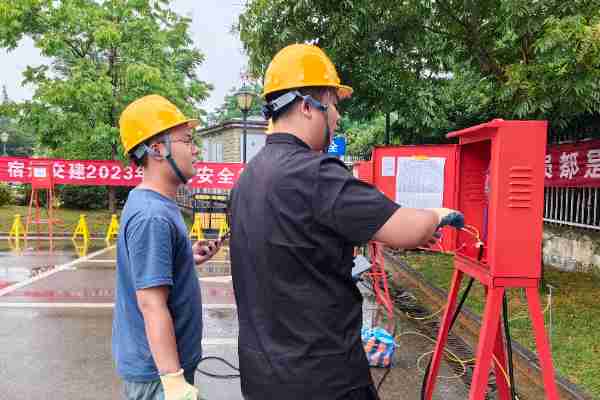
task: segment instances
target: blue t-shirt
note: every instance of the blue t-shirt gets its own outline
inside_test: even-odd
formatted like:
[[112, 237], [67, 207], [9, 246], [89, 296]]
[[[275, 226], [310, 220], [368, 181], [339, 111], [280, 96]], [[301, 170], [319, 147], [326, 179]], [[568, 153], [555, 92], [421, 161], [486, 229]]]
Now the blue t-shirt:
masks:
[[146, 334], [143, 316], [137, 304], [136, 290], [164, 285], [171, 286], [167, 304], [173, 320], [179, 358], [183, 369], [195, 368], [201, 358], [202, 318], [202, 307], [199, 283], [194, 264], [191, 242], [188, 236], [187, 228], [177, 205], [174, 201], [154, 191], [143, 189], [134, 189], [130, 193], [122, 214], [117, 246], [116, 294], [113, 320], [112, 351], [118, 374], [125, 380], [140, 382], [151, 381], [160, 378], [151, 352]]

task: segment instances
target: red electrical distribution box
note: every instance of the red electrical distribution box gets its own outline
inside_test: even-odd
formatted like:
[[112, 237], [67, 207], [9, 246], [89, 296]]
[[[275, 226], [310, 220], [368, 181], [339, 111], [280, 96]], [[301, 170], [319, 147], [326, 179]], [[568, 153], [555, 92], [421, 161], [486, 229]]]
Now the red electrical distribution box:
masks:
[[47, 160], [42, 160], [32, 159], [30, 162], [31, 176], [31, 180], [32, 188], [39, 189], [48, 189], [53, 187], [53, 178], [52, 163]]
[[[59, 222], [55, 219], [53, 214], [54, 198], [54, 186], [52, 162], [48, 160], [38, 159], [31, 159], [30, 164], [31, 182], [32, 188], [26, 223], [26, 241], [31, 232], [30, 225], [32, 224], [36, 225], [38, 237], [41, 234], [40, 225], [44, 224], [48, 224], [48, 235], [50, 242], [50, 250], [53, 250], [53, 225]], [[40, 191], [46, 191], [46, 197], [47, 219], [42, 221], [41, 214], [41, 209], [44, 208], [40, 203]], [[33, 209], [35, 204], [35, 212]]]
[[371, 161], [358, 161], [353, 164], [353, 174], [356, 178], [368, 183], [373, 184], [373, 166]]
[[456, 182], [457, 209], [463, 212], [468, 231], [460, 231], [454, 263], [455, 268], [447, 305], [442, 321], [425, 388], [425, 399], [431, 399], [452, 318], [457, 306], [457, 297], [464, 274], [478, 280], [486, 287], [486, 302], [476, 356], [476, 364], [468, 400], [484, 400], [486, 395], [489, 371], [494, 361], [499, 400], [509, 400], [511, 396], [509, 384], [506, 379], [507, 360], [501, 323], [503, 297], [507, 288], [525, 288], [547, 397], [552, 400], [558, 400], [551, 355], [546, 334], [538, 289], [541, 272], [541, 246], [543, 223], [544, 171], [547, 128], [547, 121], [508, 121], [497, 119], [490, 122], [448, 134], [448, 138], [459, 138], [459, 143]]
[[[456, 180], [458, 153], [458, 146], [451, 144], [435, 145], [381, 146], [375, 147], [372, 152], [372, 161], [360, 161], [354, 164], [354, 176], [364, 181], [372, 184], [389, 198], [403, 206], [420, 208], [429, 206], [420, 202], [417, 197], [414, 204], [404, 204], [403, 200], [398, 197], [398, 189], [404, 180], [416, 179], [424, 182], [412, 182], [416, 190], [425, 192], [431, 189], [424, 185], [429, 177], [419, 176], [417, 171], [410, 168], [420, 169], [419, 165], [428, 163], [434, 160], [440, 161], [437, 170], [441, 172], [440, 185], [432, 190], [439, 190], [439, 202], [432, 206], [457, 209]], [[443, 228], [440, 250], [449, 251], [455, 250], [457, 236], [455, 230], [450, 228]], [[410, 169], [401, 170], [401, 161], [410, 161], [410, 163], [402, 163]], [[428, 193], [420, 193], [426, 196]]]

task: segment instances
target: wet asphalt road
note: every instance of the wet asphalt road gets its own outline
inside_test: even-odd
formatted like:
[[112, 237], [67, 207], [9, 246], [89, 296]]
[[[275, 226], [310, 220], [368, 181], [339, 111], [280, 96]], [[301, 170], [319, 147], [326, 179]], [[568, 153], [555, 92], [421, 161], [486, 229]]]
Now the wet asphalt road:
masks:
[[[0, 400], [46, 399], [51, 400], [99, 400], [120, 399], [120, 382], [113, 368], [110, 347], [114, 285], [114, 250], [104, 251], [80, 262], [53, 270], [43, 270], [39, 266], [68, 262], [75, 256], [64, 247], [59, 262], [42, 253], [19, 256], [13, 253], [0, 253], [0, 298]], [[204, 266], [200, 274], [204, 312], [203, 352], [205, 356], [220, 356], [238, 365], [236, 345], [237, 331], [237, 320], [226, 252], [212, 263]], [[417, 359], [422, 353], [432, 350], [432, 344], [415, 335], [406, 335], [401, 338], [395, 367], [384, 383], [380, 392], [382, 400], [418, 400], [422, 374], [416, 368]], [[196, 373], [196, 383], [203, 396], [210, 400], [242, 400], [238, 380], [219, 380]], [[460, 380], [440, 380], [435, 399], [462, 400], [469, 396]], [[211, 361], [201, 365], [206, 371], [221, 373], [233, 373], [221, 364]], [[400, 331], [415, 331], [419, 328], [410, 321], [400, 321]], [[367, 300], [365, 307], [365, 323], [370, 323], [374, 306]], [[374, 369], [373, 374], [377, 383], [383, 371]], [[37, 268], [40, 274], [32, 278], [31, 270]], [[444, 365], [441, 375], [452, 375]], [[10, 289], [16, 283], [23, 287]]]

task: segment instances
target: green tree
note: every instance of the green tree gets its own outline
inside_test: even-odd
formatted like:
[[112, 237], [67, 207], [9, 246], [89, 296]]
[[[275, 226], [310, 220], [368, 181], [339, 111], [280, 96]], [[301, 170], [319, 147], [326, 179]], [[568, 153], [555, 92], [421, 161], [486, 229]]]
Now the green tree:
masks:
[[419, 142], [420, 138], [439, 141], [444, 132], [487, 120], [491, 117], [549, 119], [553, 130], [562, 132], [583, 121], [600, 120], [600, 91], [598, 75], [600, 70], [599, 44], [600, 2], [596, 0], [546, 0], [533, 2], [525, 0], [485, 0], [475, 1], [439, 0], [408, 0], [400, 2], [377, 0], [344, 0], [339, 2], [276, 0], [254, 0], [249, 3], [237, 26], [255, 76], [262, 76], [272, 56], [285, 45], [296, 42], [315, 42], [326, 49], [339, 69], [342, 80], [355, 87], [355, 97], [346, 105], [352, 119], [371, 119], [382, 113], [399, 115], [392, 125], [396, 135], [401, 135], [404, 142]]
[[[48, 148], [51, 155], [70, 158], [116, 159], [121, 155], [118, 128], [118, 118], [124, 107], [137, 98], [150, 93], [161, 94], [173, 101], [187, 115], [199, 117], [205, 114], [198, 106], [207, 96], [211, 86], [198, 78], [197, 71], [204, 59], [203, 54], [194, 47], [189, 33], [190, 19], [178, 15], [170, 9], [170, 0], [64, 0], [59, 2], [47, 0], [0, 0], [0, 46], [13, 50], [24, 36], [30, 37], [44, 56], [52, 60], [50, 65], [29, 66], [24, 73], [25, 83], [34, 85], [35, 91], [32, 100], [22, 104], [21, 124], [29, 126], [37, 135], [40, 144]], [[115, 190], [109, 190], [109, 205], [112, 211], [115, 207]]]
[[[232, 87], [229, 92], [225, 97], [223, 104], [207, 116], [207, 124], [218, 124], [234, 118], [242, 118], [242, 113], [239, 108], [237, 101], [236, 94], [242, 89], [240, 88]], [[243, 87], [256, 95], [252, 103], [252, 106], [248, 113], [249, 116], [262, 115], [262, 106], [264, 102], [261, 97], [262, 91], [262, 86], [258, 83], [253, 83]]]
[[[2, 95], [2, 100], [0, 103], [0, 133], [8, 133], [8, 140], [6, 143], [6, 152], [8, 156], [30, 156], [33, 152], [35, 144], [35, 136], [30, 130], [26, 129], [18, 124], [19, 107], [16, 103], [10, 100], [5, 86], [3, 84]], [[3, 143], [2, 154], [3, 156], [4, 145]]]

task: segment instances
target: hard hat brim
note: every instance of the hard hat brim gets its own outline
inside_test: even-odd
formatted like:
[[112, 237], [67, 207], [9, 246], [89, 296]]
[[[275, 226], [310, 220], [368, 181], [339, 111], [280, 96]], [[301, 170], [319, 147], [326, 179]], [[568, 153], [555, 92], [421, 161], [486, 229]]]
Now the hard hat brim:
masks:
[[337, 94], [339, 99], [346, 99], [351, 97], [353, 93], [353, 88], [349, 86], [345, 85], [340, 85], [336, 88], [338, 89]]
[[185, 123], [187, 123], [189, 127], [193, 129], [194, 128], [198, 127], [200, 123], [198, 119], [189, 119], [184, 122]]
[[192, 129], [197, 127], [198, 125], [199, 127], [199, 120], [197, 119], [187, 119], [185, 120], [177, 123], [165, 129], [165, 131], [182, 125], [187, 125]]
[[[337, 95], [340, 100], [350, 98], [353, 93], [353, 88], [349, 86], [345, 85], [316, 84], [314, 85], [307, 85], [302, 87], [329, 87], [337, 89]], [[294, 86], [287, 87], [285, 86], [281, 86], [268, 91], [264, 91], [261, 96], [264, 98], [271, 93], [287, 90], [298, 89], [298, 87]]]

